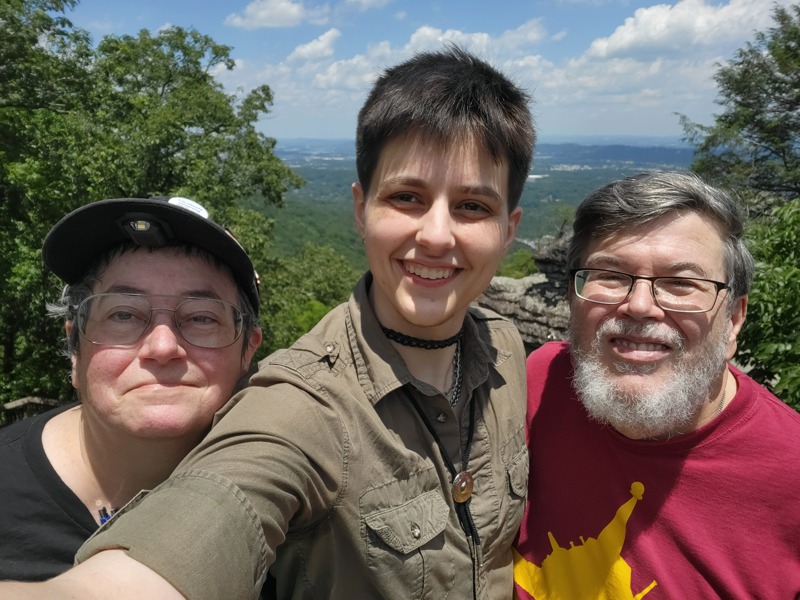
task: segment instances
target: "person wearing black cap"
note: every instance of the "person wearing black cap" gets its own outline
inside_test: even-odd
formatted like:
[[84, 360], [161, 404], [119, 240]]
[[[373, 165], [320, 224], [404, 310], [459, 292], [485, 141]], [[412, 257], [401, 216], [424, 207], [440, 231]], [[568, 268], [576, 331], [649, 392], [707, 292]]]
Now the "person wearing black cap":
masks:
[[48, 579], [70, 568], [78, 547], [105, 521], [140, 491], [157, 486], [209, 430], [215, 412], [228, 401], [262, 339], [257, 322], [259, 295], [257, 278], [249, 257], [231, 234], [209, 219], [203, 206], [184, 198], [122, 199], [98, 201], [75, 210], [54, 226], [44, 241], [43, 258], [47, 266], [66, 283], [60, 302], [50, 307], [52, 313], [65, 319], [72, 382], [80, 401], [0, 429], [0, 578], [33, 581]]
[[493, 67], [459, 48], [423, 53], [383, 72], [359, 114], [356, 136], [358, 183], [352, 186], [355, 219], [370, 267], [347, 301], [329, 312], [306, 336], [259, 363], [259, 370], [206, 437], [162, 485], [121, 510], [79, 550], [75, 569], [44, 584], [0, 584], [2, 598], [242, 599], [259, 597], [264, 580], [267, 599], [509, 599], [513, 593], [512, 544], [522, 517], [529, 463], [525, 440], [525, 352], [514, 324], [472, 304], [490, 281], [513, 239], [522, 213], [518, 205], [531, 163], [535, 135], [526, 93]]

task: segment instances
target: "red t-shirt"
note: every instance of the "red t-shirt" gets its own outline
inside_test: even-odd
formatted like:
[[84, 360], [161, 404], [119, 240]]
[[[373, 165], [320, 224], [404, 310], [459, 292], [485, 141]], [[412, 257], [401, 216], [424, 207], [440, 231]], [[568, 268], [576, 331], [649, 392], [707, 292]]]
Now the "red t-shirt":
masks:
[[548, 343], [528, 357], [528, 444], [531, 458], [527, 508], [515, 548], [515, 589], [520, 600], [589, 599], [800, 599], [800, 415], [732, 366], [739, 390], [720, 416], [696, 431], [666, 441], [632, 440], [590, 420], [571, 385], [572, 371], [568, 343]]

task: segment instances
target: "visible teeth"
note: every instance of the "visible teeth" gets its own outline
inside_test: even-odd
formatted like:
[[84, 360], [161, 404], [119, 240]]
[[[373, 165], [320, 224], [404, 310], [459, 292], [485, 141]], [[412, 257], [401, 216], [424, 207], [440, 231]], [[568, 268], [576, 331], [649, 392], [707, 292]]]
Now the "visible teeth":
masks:
[[668, 347], [662, 344], [646, 343], [635, 343], [628, 340], [619, 339], [617, 340], [620, 345], [633, 350], [642, 351], [655, 351], [666, 350]]
[[419, 265], [407, 264], [405, 266], [406, 270], [410, 273], [426, 279], [439, 279], [446, 278], [452, 275], [455, 269], [439, 268], [427, 268]]

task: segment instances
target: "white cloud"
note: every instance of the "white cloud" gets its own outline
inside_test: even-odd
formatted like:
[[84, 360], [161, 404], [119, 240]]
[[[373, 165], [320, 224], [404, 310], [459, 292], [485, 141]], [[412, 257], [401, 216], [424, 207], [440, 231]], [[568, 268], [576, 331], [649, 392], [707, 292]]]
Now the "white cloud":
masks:
[[225, 20], [225, 24], [246, 29], [293, 27], [305, 22], [320, 24], [326, 22], [329, 9], [326, 4], [315, 7], [307, 7], [302, 0], [298, 2], [290, 0], [253, 0], [245, 7], [243, 15], [232, 13]]
[[436, 50], [449, 43], [456, 44], [478, 54], [485, 54], [491, 40], [490, 35], [483, 33], [466, 33], [456, 29], [444, 30], [428, 26], [422, 26], [412, 33], [405, 48], [409, 54], [414, 52]]
[[532, 19], [515, 29], [506, 31], [499, 36], [498, 41], [504, 51], [510, 51], [522, 49], [528, 49], [532, 46], [536, 45], [547, 39], [547, 32], [543, 25], [541, 19]]
[[341, 37], [341, 33], [337, 28], [332, 28], [327, 31], [311, 42], [296, 47], [288, 57], [286, 61], [309, 60], [316, 60], [332, 56], [335, 42]]
[[[637, 10], [608, 37], [595, 40], [583, 54], [555, 64], [531, 53], [504, 66], [509, 72], [521, 74], [521, 82], [533, 91], [535, 112], [552, 132], [580, 134], [585, 131], [629, 134], [676, 135], [680, 130], [677, 113], [687, 115], [691, 120], [708, 123], [721, 108], [715, 103], [717, 88], [714, 76], [720, 64], [731, 58], [736, 49], [754, 38], [754, 31], [762, 31], [772, 26], [772, 17], [763, 0], [734, 0], [712, 5], [712, 0], [679, 0], [672, 5], [662, 4]], [[792, 0], [778, 0], [785, 4]]]
[[[567, 57], [556, 58], [547, 51], [557, 46], [562, 56], [567, 47], [565, 29], [553, 34], [546, 31], [543, 20], [535, 18], [513, 29], [491, 35], [483, 32], [420, 26], [403, 40], [372, 42], [358, 53], [337, 57], [349, 32], [343, 27], [330, 29], [312, 41], [296, 47], [281, 64], [239, 74], [243, 90], [266, 81], [276, 94], [274, 110], [265, 122], [266, 130], [290, 118], [292, 122], [278, 136], [347, 137], [354, 131], [356, 114], [373, 82], [385, 67], [394, 65], [420, 51], [441, 49], [444, 43], [456, 43], [484, 57], [533, 93], [533, 109], [542, 135], [555, 134], [679, 135], [678, 112], [697, 122], [709, 122], [719, 107], [713, 102], [717, 95], [713, 77], [719, 66], [758, 31], [772, 27], [771, 12], [764, 7], [764, 0], [674, 0], [671, 5], [663, 4], [637, 10], [608, 37], [598, 39]], [[229, 90], [233, 79], [230, 74], [220, 74]], [[777, 0], [782, 4], [794, 0]]]
[[643, 56], [666, 52], [679, 53], [690, 53], [699, 47], [723, 47], [747, 37], [756, 29], [766, 28], [772, 22], [771, 14], [764, 0], [731, 0], [726, 4], [712, 4], [706, 0], [681, 0], [673, 5], [661, 4], [639, 9], [608, 37], [596, 39], [587, 52], [590, 57], [605, 58], [624, 56]]
[[381, 69], [386, 65], [397, 61], [392, 58], [398, 55], [392, 51], [388, 42], [382, 42], [371, 47], [366, 55], [357, 55], [349, 59], [337, 61], [329, 65], [322, 71], [317, 74], [313, 79], [314, 86], [320, 89], [334, 90], [336, 89], [357, 92], [365, 94], [369, 86], [373, 83]]

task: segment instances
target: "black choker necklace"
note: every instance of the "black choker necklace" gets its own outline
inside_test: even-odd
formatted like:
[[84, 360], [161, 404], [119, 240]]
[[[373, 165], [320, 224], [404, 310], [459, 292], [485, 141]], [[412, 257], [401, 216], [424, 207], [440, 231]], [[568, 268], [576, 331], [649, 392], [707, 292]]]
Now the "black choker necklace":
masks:
[[419, 348], [428, 349], [442, 349], [457, 343], [463, 336], [463, 327], [452, 337], [442, 340], [427, 340], [407, 335], [385, 327], [381, 326], [383, 332], [388, 339], [402, 345]]

